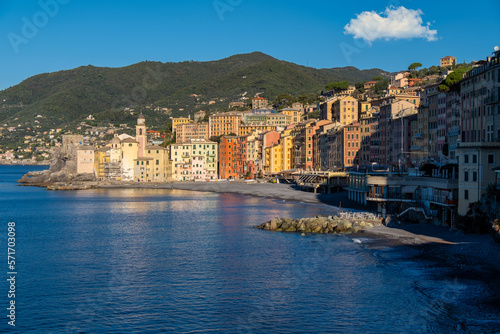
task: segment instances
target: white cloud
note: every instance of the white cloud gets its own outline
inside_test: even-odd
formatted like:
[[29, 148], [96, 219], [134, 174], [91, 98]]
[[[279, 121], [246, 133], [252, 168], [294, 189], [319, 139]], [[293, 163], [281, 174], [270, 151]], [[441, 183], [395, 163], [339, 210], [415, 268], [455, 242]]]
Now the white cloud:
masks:
[[370, 44], [377, 39], [384, 39], [388, 40], [393, 39], [425, 38], [429, 41], [433, 41], [437, 40], [437, 30], [430, 30], [430, 23], [423, 25], [422, 16], [423, 12], [419, 9], [415, 10], [405, 8], [401, 6], [397, 8], [386, 8], [385, 13], [379, 14], [373, 11], [370, 12], [366, 11], [359, 14], [354, 18], [344, 28], [344, 34], [351, 34], [356, 39], [361, 38]]

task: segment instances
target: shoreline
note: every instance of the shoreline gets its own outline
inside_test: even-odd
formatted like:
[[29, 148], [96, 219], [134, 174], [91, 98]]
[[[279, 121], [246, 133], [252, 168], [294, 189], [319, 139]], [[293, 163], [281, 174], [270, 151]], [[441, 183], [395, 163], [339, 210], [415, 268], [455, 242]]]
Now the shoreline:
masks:
[[144, 184], [139, 183], [109, 184], [100, 184], [96, 185], [97, 189], [127, 188], [146, 189], [171, 189], [202, 192], [225, 193], [229, 193], [247, 196], [276, 199], [288, 201], [299, 202], [314, 204], [323, 204], [332, 206], [332, 210], [337, 211], [340, 204], [340, 209], [345, 208], [352, 210], [371, 212], [375, 212], [369, 207], [364, 207], [349, 200], [346, 191], [330, 194], [320, 194], [298, 190], [298, 186], [291, 184], [261, 183], [256, 182], [228, 181], [220, 182], [177, 182], [156, 184], [152, 183]]

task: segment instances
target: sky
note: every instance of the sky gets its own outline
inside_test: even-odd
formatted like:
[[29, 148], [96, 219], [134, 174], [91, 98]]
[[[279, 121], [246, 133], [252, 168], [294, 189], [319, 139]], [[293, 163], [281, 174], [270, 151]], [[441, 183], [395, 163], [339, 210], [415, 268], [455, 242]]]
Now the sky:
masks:
[[204, 61], [221, 59], [237, 54], [259, 51], [279, 59], [317, 68], [353, 66], [362, 69], [378, 68], [391, 72], [405, 70], [411, 63], [420, 62], [425, 67], [439, 64], [439, 58], [450, 55], [457, 57], [458, 63], [484, 59], [492, 53], [495, 46], [500, 45], [500, 19], [500, 0], [485, 0], [475, 5], [469, 1], [388, 0], [384, 1], [364, 0], [351, 1], [241, 0], [131, 0], [111, 1], [79, 0], [0, 0], [0, 91], [36, 74], [70, 69], [87, 65], [110, 67], [120, 67], [143, 61], [179, 62], [189, 60]]

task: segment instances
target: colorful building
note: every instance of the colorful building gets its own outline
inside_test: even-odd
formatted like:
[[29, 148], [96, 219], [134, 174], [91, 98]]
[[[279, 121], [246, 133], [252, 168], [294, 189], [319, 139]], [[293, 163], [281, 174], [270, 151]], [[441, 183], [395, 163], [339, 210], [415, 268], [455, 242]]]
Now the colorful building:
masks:
[[240, 135], [241, 115], [237, 113], [230, 112], [226, 113], [221, 113], [209, 116], [209, 137], [228, 135]]
[[[172, 177], [176, 180], [180, 181], [207, 180], [214, 180], [218, 178], [218, 144], [215, 142], [202, 139], [191, 139], [190, 143], [176, 144], [172, 144], [170, 147], [170, 158], [172, 165]], [[203, 164], [203, 173], [200, 169], [200, 164]], [[203, 156], [203, 160], [199, 158]]]
[[268, 99], [260, 97], [256, 97], [252, 99], [252, 109], [263, 109], [267, 107], [268, 105]]
[[209, 140], [209, 127], [208, 123], [188, 123], [186, 124], [179, 124], [176, 128], [176, 143], [180, 144], [189, 142], [193, 139], [202, 139]]

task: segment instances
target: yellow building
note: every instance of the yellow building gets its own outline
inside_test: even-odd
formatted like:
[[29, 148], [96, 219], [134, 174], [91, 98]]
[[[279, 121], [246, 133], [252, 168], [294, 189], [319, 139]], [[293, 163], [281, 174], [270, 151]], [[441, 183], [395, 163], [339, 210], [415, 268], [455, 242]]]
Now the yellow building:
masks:
[[96, 176], [98, 180], [104, 180], [105, 177], [104, 168], [105, 163], [109, 162], [109, 155], [106, 155], [107, 151], [108, 151], [107, 147], [103, 147], [98, 149], [94, 152], [94, 168], [96, 172]]
[[249, 135], [256, 132], [264, 132], [269, 131], [276, 130], [276, 126], [275, 125], [267, 124], [263, 124], [251, 123], [249, 124], [244, 124], [240, 125], [239, 132], [241, 136], [244, 136]]
[[289, 108], [285, 108], [281, 110], [280, 113], [291, 117], [290, 123], [288, 124], [297, 124], [301, 122], [302, 118], [302, 114], [301, 110], [297, 109]]
[[365, 112], [366, 112], [371, 109], [371, 102], [367, 101], [360, 101], [359, 104], [359, 113], [362, 114]]
[[238, 136], [240, 135], [241, 115], [234, 113], [219, 113], [221, 114], [216, 114], [209, 117], [209, 138], [215, 136], [220, 136], [233, 134]]
[[358, 101], [354, 98], [350, 96], [341, 98], [335, 100], [332, 106], [332, 121], [341, 123], [344, 125], [348, 125], [357, 122], [359, 118], [358, 109]]
[[440, 59], [440, 67], [451, 67], [455, 65], [456, 65], [456, 61], [457, 61], [456, 57], [448, 56]]
[[266, 173], [278, 173], [282, 171], [283, 163], [283, 155], [282, 148], [280, 144], [276, 144], [269, 147], [265, 148], [265, 154], [266, 160], [264, 163], [264, 169]]
[[177, 130], [177, 126], [183, 124], [187, 124], [192, 122], [190, 118], [179, 117], [177, 118], [172, 118], [172, 132], [176, 132]]
[[[289, 134], [291, 130], [287, 130], [281, 135], [280, 142], [282, 154], [282, 165], [281, 169], [284, 170], [289, 170], [293, 168], [294, 156], [293, 138], [294, 137]], [[285, 133], [288, 132], [288, 134]]]
[[289, 125], [292, 124], [292, 119], [293, 117], [288, 115], [277, 113], [279, 114], [271, 114], [267, 115], [267, 123], [271, 125], [284, 127]]
[[135, 159], [135, 180], [145, 182], [167, 182], [172, 180], [169, 178], [171, 167], [169, 160], [168, 151], [166, 148], [158, 146], [147, 146], [145, 152], [145, 156], [142, 158]]

